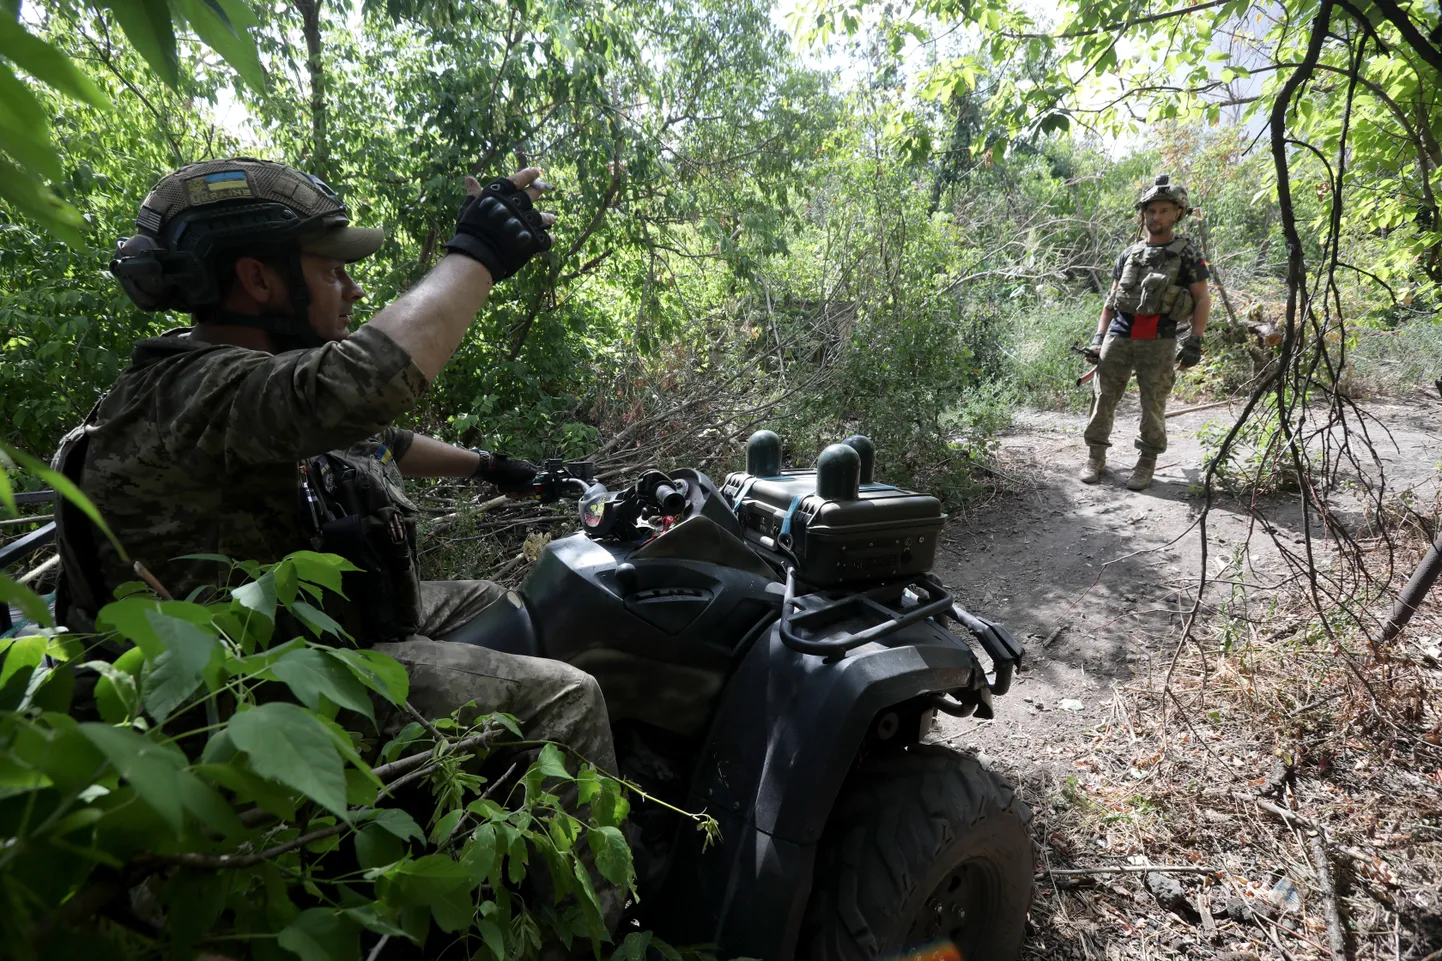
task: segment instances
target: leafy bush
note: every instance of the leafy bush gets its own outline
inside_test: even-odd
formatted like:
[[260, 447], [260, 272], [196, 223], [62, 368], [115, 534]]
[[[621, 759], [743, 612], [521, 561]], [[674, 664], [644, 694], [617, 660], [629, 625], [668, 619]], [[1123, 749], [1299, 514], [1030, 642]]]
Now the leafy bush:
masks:
[[[383, 653], [348, 646], [341, 628], [320, 609], [325, 593], [339, 591], [348, 562], [336, 556], [300, 551], [273, 564], [233, 563], [237, 584], [205, 602], [164, 599], [140, 581], [123, 586], [97, 617], [100, 636], [78, 636], [56, 628], [42, 599], [0, 574], [0, 593], [38, 625], [0, 642], [0, 875], [0, 935], [11, 958], [166, 957], [242, 952], [253, 958], [357, 959], [363, 938], [459, 941], [469, 958], [534, 958], [544, 940], [589, 943], [599, 958], [606, 935], [591, 871], [634, 896], [634, 870], [621, 826], [629, 811], [628, 786], [553, 743], [527, 741], [512, 717], [416, 719], [384, 744], [376, 743], [376, 707], [408, 712], [406, 671]], [[520, 778], [489, 781], [481, 764], [500, 752], [539, 751]], [[630, 959], [654, 943], [671, 959], [683, 954], [633, 932], [616, 954]], [[568, 810], [559, 797], [564, 789], [577, 797]], [[0, 496], [14, 512], [7, 479]]]
[[1038, 409], [1087, 410], [1092, 393], [1088, 386], [1077, 387], [1074, 381], [1089, 368], [1084, 359], [1070, 350], [1072, 344], [1089, 345], [1101, 310], [1101, 298], [1089, 296], [1073, 302], [1050, 301], [1014, 310], [1007, 328], [1008, 385], [1019, 403]]

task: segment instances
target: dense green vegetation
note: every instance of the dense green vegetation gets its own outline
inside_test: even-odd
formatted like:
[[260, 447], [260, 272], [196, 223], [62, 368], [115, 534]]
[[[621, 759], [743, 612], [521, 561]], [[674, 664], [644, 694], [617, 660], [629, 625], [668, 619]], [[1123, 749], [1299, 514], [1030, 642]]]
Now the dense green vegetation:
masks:
[[[824, 10], [800, 18], [847, 67], [838, 74], [815, 68], [815, 49], [790, 46], [765, 4], [516, 4], [256, 7], [259, 76], [240, 57], [245, 79], [182, 31], [176, 74], [167, 85], [107, 13], [45, 5], [28, 8], [25, 23], [70, 57], [86, 83], [87, 101], [60, 85], [23, 81], [48, 120], [62, 168], [38, 167], [53, 194], [83, 216], [78, 243], [12, 205], [0, 209], [0, 334], [6, 346], [0, 394], [8, 441], [45, 453], [123, 366], [130, 340], [184, 321], [136, 312], [103, 270], [147, 186], [182, 160], [246, 151], [290, 160], [334, 182], [361, 221], [386, 226], [391, 240], [359, 273], [379, 306], [432, 265], [468, 171], [491, 175], [536, 162], [561, 186], [551, 203], [563, 219], [553, 256], [499, 292], [415, 419], [437, 433], [534, 455], [596, 451], [623, 462], [711, 453], [761, 419], [786, 429], [800, 451], [855, 428], [874, 434], [894, 454], [897, 476], [962, 495], [1013, 404], [1084, 404], [1065, 345], [1084, 338], [1117, 249], [1133, 236], [1133, 191], [1162, 169], [1189, 183], [1201, 211], [1186, 227], [1200, 235], [1234, 303], [1216, 302], [1216, 321], [1258, 302], [1278, 321], [1288, 265], [1272, 162], [1245, 119], [1208, 101], [1242, 83], [1262, 53], [1204, 53], [1244, 7], [1120, 30], [1099, 27], [1130, 14], [1093, 9], [1062, 30], [1080, 40], [1018, 39], [1038, 28], [1004, 7]], [[1368, 82], [1354, 89], [1349, 174], [1358, 183], [1341, 225], [1339, 291], [1353, 316], [1379, 325], [1431, 324], [1439, 252], [1432, 196], [1437, 108], [1434, 77], [1390, 39], [1387, 57], [1366, 57]], [[1319, 153], [1295, 150], [1296, 214], [1307, 254], [1322, 252], [1332, 197], [1322, 161], [1336, 151], [1343, 89], [1330, 73], [1293, 110], [1292, 137], [1315, 139]], [[1127, 126], [1127, 112], [1087, 107], [1108, 83], [1146, 86], [1095, 38], [1157, 44], [1162, 27], [1177, 33], [1159, 69], [1185, 74], [1186, 90], [1136, 93], [1123, 103], [1147, 122]], [[1213, 339], [1210, 371], [1192, 380], [1197, 391], [1245, 388], [1254, 370], [1237, 332]], [[1291, 58], [1296, 29], [1251, 46]], [[1266, 107], [1273, 89], [1260, 81], [1251, 110]], [[826, 34], [831, 23], [852, 25], [854, 39]], [[1090, 80], [1077, 84], [1078, 64], [1096, 61]]]
[[[1436, 5], [1290, 0], [1277, 7], [1222, 0], [1162, 10], [1137, 2], [1060, 4], [1053, 24], [1006, 0], [820, 3], [793, 11], [793, 37], [763, 0], [677, 0], [671, 3], [493, 0], [327, 4], [320, 0], [112, 0], [99, 4], [4, 2], [0, 21], [0, 442], [43, 458], [124, 366], [131, 341], [186, 321], [134, 310], [104, 269], [150, 184], [184, 161], [244, 153], [289, 161], [330, 181], [361, 223], [386, 227], [388, 243], [357, 271], [375, 308], [434, 265], [468, 173], [491, 177], [534, 162], [560, 187], [547, 204], [562, 217], [553, 254], [499, 289], [412, 421], [441, 437], [534, 455], [594, 455], [612, 473], [655, 461], [729, 470], [740, 439], [762, 423], [782, 431], [798, 458], [851, 431], [870, 433], [883, 451], [885, 476], [962, 501], [987, 475], [991, 442], [1018, 406], [1082, 407], [1072, 343], [1088, 339], [1118, 250], [1135, 236], [1135, 192], [1161, 171], [1189, 185], [1199, 212], [1183, 226], [1201, 240], [1218, 277], [1206, 363], [1182, 380], [1179, 395], [1250, 394], [1257, 421], [1212, 445], [1270, 449], [1305, 408], [1434, 376], [1442, 348], [1437, 312], [1442, 255]], [[333, 721], [373, 692], [392, 704], [405, 700], [386, 664], [270, 633], [282, 607], [319, 635], [329, 627], [314, 607], [336, 572], [308, 555], [244, 572], [254, 580], [208, 605], [162, 602], [143, 592], [118, 600], [109, 622], [128, 653], [109, 666], [100, 719], [76, 724], [60, 672], [41, 662], [91, 657], [69, 639], [48, 634], [6, 645], [0, 682], [0, 804], [32, 804], [17, 842], [0, 851], [0, 912], [7, 946], [31, 946], [99, 872], [142, 861], [185, 870], [155, 888], [156, 909], [195, 920], [174, 931], [181, 953], [216, 933], [260, 957], [356, 958], [360, 929], [401, 938], [435, 925], [474, 938], [480, 957], [533, 956], [537, 930], [596, 935], [575, 853], [584, 835], [603, 874], [630, 877], [614, 825], [625, 812], [618, 784], [595, 777], [585, 822], [556, 810], [547, 778], [573, 778], [545, 752], [504, 809], [453, 762], [459, 727], [428, 731], [435, 817], [423, 826], [380, 802], [384, 786]], [[262, 769], [244, 745], [282, 704], [258, 704], [261, 683], [288, 685], [312, 737], [291, 767]], [[511, 910], [530, 853], [576, 884], [571, 912]], [[224, 873], [209, 859], [254, 842], [286, 850]], [[1247, 331], [1249, 321], [1286, 330], [1281, 349], [1262, 349]], [[220, 696], [259, 705], [220, 722], [205, 715]], [[6, 599], [37, 601], [3, 577]]]

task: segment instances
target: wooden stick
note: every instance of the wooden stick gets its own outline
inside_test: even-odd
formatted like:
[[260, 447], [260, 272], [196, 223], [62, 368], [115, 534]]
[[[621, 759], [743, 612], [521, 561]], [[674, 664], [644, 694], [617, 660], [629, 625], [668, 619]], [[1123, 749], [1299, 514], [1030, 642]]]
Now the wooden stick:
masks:
[[46, 515], [0, 519], [0, 526], [17, 526], [29, 524], [39, 525], [48, 522], [53, 519], [53, 515]]
[[1169, 418], [1230, 405], [1233, 402], [1229, 399], [1227, 400], [1219, 401], [1180, 409], [1166, 413], [1164, 417]]
[[174, 597], [167, 590], [143, 564], [140, 560], [135, 560], [132, 565], [134, 572], [144, 580], [147, 584], [162, 600], [173, 601]]
[[1309, 847], [1318, 881], [1324, 900], [1324, 914], [1326, 922], [1330, 950], [1335, 961], [1348, 961], [1345, 938], [1328, 854], [1322, 833], [1318, 832], [1309, 838]]
[[1048, 877], [1079, 876], [1133, 873], [1153, 873], [1220, 874], [1220, 869], [1214, 867], [1190, 865], [1117, 865], [1086, 868], [1064, 869], [1050, 869], [1035, 875], [1035, 879], [1044, 879]]
[[17, 582], [22, 585], [27, 585], [37, 580], [59, 564], [59, 556], [57, 553], [35, 568], [21, 576]]

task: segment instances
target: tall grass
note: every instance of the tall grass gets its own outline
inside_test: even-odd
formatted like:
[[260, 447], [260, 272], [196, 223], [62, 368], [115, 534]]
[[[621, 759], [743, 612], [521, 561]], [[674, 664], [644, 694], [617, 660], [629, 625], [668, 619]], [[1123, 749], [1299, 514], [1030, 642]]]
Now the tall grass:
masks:
[[1089, 368], [1084, 359], [1069, 350], [1072, 344], [1089, 345], [1101, 308], [1101, 298], [1089, 295], [1064, 302], [1048, 302], [1019, 308], [1012, 316], [1005, 347], [1007, 362], [1007, 387], [1016, 405], [1035, 409], [1085, 411], [1090, 406], [1091, 388], [1075, 386], [1075, 380]]
[[1419, 386], [1432, 391], [1434, 380], [1442, 375], [1442, 315], [1416, 320], [1395, 328], [1362, 330], [1350, 357], [1352, 368], [1352, 388], [1354, 394], [1404, 394]]

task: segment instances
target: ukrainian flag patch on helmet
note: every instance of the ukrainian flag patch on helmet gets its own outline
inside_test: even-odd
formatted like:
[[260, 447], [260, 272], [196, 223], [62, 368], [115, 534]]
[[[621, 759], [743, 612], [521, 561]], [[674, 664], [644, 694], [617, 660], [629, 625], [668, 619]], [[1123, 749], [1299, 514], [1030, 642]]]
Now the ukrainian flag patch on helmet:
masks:
[[193, 206], [240, 198], [253, 197], [254, 193], [244, 170], [231, 170], [212, 173], [188, 179], [185, 183], [188, 202]]

